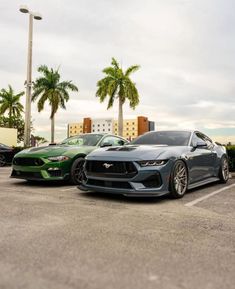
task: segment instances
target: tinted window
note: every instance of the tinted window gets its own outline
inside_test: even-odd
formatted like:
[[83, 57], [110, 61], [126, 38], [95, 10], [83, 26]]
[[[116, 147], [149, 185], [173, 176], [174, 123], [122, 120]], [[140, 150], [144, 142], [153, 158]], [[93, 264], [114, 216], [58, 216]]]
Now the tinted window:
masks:
[[196, 132], [193, 134], [192, 143], [191, 145], [193, 146], [196, 145], [198, 141], [204, 141], [207, 145], [208, 148], [213, 148], [213, 142], [205, 135], [199, 132]]
[[133, 141], [132, 140], [131, 144], [156, 145], [180, 146], [187, 146], [190, 138], [191, 132], [179, 131], [161, 131], [159, 132], [151, 132], [143, 135], [137, 138]]
[[194, 146], [199, 142], [201, 142], [205, 140], [203, 139], [201, 134], [199, 133], [194, 133], [192, 139], [192, 146]]
[[101, 147], [102, 145], [102, 144], [107, 143], [111, 144], [113, 146], [119, 146], [124, 144], [128, 142], [120, 138], [113, 136], [108, 136], [103, 139], [105, 140], [102, 140]]
[[103, 136], [104, 135], [96, 134], [87, 134], [85, 135], [80, 135], [68, 138], [64, 140], [61, 144], [70, 145], [87, 146], [96, 146]]

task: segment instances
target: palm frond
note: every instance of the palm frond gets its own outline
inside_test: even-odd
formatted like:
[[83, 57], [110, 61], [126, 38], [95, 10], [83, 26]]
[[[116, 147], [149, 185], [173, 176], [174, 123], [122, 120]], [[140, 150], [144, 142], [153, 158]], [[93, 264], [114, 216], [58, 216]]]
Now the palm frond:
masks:
[[130, 107], [134, 109], [138, 105], [139, 101], [139, 96], [138, 91], [135, 85], [131, 80], [129, 76], [140, 68], [139, 64], [131, 66], [124, 72], [115, 58], [112, 57], [111, 66], [104, 68], [103, 73], [107, 76], [97, 82], [97, 86], [96, 97], [99, 97], [101, 103], [108, 97], [108, 103], [107, 110], [112, 106], [117, 96], [121, 101], [123, 105], [128, 98]]
[[111, 63], [115, 69], [119, 69], [119, 67], [120, 67], [118, 62], [117, 61], [113, 56], [112, 59]]
[[13, 89], [11, 85], [8, 85], [8, 89], [1, 89], [0, 94], [0, 106], [1, 104], [0, 110], [0, 114], [5, 114], [8, 110], [8, 114], [10, 118], [17, 116], [19, 116], [22, 111], [23, 113], [23, 106], [20, 102], [20, 99], [24, 92], [21, 92], [17, 94], [15, 94]]
[[138, 65], [134, 65], [132, 66], [131, 66], [126, 70], [125, 75], [127, 77], [129, 77], [131, 73], [133, 73], [140, 69], [140, 66]]

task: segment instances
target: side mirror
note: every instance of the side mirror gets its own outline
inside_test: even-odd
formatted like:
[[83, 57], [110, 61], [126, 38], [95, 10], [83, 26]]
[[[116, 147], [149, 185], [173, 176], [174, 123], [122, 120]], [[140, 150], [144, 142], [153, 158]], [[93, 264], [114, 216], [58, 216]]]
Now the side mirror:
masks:
[[122, 140], [119, 140], [118, 143], [118, 145], [122, 146], [126, 143]]
[[205, 141], [201, 140], [199, 141], [198, 141], [194, 144], [193, 145], [194, 148], [206, 148], [207, 147], [207, 143]]
[[105, 142], [100, 145], [101, 148], [106, 147], [112, 146], [112, 144], [108, 142]]

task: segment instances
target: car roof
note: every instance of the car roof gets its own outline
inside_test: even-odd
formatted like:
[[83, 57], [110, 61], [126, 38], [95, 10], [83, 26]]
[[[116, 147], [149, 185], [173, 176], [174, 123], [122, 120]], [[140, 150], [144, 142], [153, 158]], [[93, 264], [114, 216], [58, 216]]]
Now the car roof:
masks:
[[94, 132], [90, 133], [81, 133], [73, 136], [67, 137], [70, 138], [83, 135], [101, 135], [102, 137], [107, 136], [112, 136], [121, 138], [125, 140], [126, 140], [125, 138], [121, 136], [108, 133], [97, 133]]
[[158, 130], [145, 132], [147, 133], [162, 132], [187, 132], [192, 133], [196, 131], [199, 131], [197, 130], [193, 130], [179, 129], [175, 130], [171, 129], [173, 130]]

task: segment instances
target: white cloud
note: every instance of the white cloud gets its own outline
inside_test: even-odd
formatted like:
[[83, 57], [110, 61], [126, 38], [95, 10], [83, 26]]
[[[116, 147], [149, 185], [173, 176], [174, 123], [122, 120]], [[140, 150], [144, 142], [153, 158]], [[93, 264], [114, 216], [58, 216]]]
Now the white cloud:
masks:
[[[235, 44], [234, 35], [235, 19], [233, 13], [235, 6], [234, 1], [206, 0], [164, 0], [159, 1], [149, 0], [144, 2], [140, 0], [121, 0], [117, 2], [105, 0], [96, 1], [90, 0], [69, 0], [55, 0], [47, 1], [25, 0], [25, 4], [42, 13], [43, 20], [34, 22], [33, 77], [37, 76], [36, 68], [40, 64], [56, 67], [61, 66], [62, 79], [73, 80], [79, 87], [79, 94], [72, 93], [66, 111], [59, 111], [56, 117], [57, 140], [66, 137], [67, 122], [76, 122], [87, 116], [98, 117], [105, 116], [117, 118], [117, 106], [106, 112], [106, 104], [100, 104], [95, 97], [96, 83], [102, 76], [101, 70], [110, 63], [111, 57], [115, 56], [122, 64], [124, 68], [136, 63], [141, 65], [141, 69], [132, 76], [136, 83], [141, 97], [141, 103], [134, 112], [125, 106], [125, 117], [144, 115], [155, 121], [157, 128], [195, 128], [216, 130], [230, 128], [235, 135], [235, 120], [234, 116], [235, 100]], [[0, 87], [5, 87], [9, 83], [17, 90], [22, 90], [26, 74], [27, 36], [28, 18], [18, 11], [19, 0], [1, 2], [0, 7], [3, 12], [0, 21], [1, 44], [0, 59], [1, 63], [0, 76]], [[34, 121], [35, 133], [50, 137], [49, 107], [39, 115], [33, 103], [32, 117]], [[231, 131], [227, 135], [232, 136]]]

